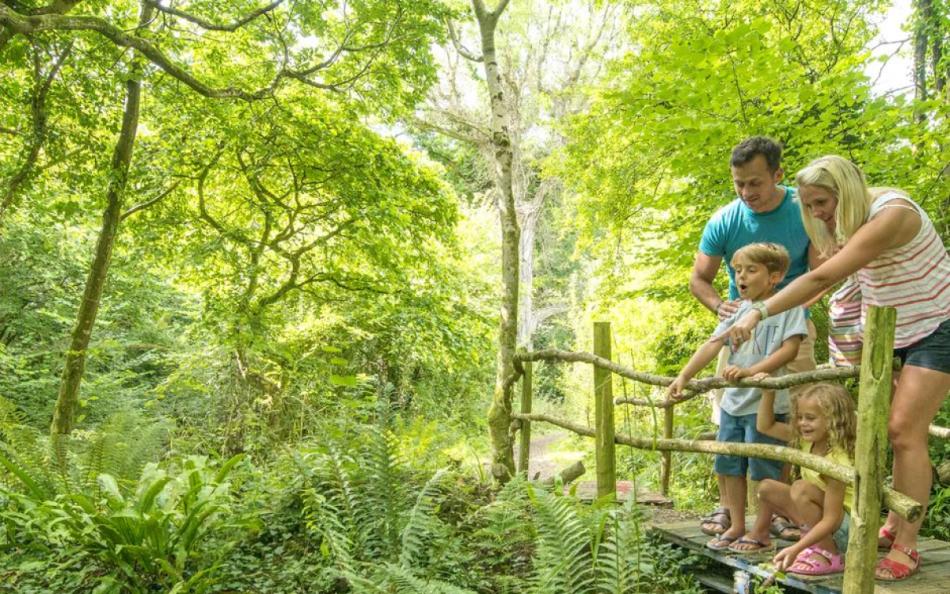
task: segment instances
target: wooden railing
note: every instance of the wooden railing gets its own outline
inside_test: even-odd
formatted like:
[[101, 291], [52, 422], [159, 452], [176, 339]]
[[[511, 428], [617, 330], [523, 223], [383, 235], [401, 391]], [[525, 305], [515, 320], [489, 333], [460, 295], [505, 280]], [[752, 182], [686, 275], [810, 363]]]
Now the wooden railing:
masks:
[[[515, 373], [508, 382], [522, 381], [521, 412], [514, 414], [513, 430], [521, 431], [518, 470], [526, 474], [528, 468], [531, 422], [545, 422], [594, 439], [598, 497], [614, 497], [616, 492], [616, 444], [662, 452], [661, 491], [667, 495], [672, 472], [671, 451], [678, 451], [745, 456], [777, 460], [806, 467], [855, 487], [855, 500], [852, 512], [843, 591], [848, 594], [872, 592], [882, 499], [892, 511], [912, 522], [921, 517], [922, 504], [884, 485], [884, 464], [887, 440], [887, 421], [890, 406], [895, 312], [893, 308], [870, 307], [864, 331], [864, 347], [860, 367], [823, 369], [756, 381], [745, 379], [733, 383], [718, 377], [689, 381], [686, 397], [679, 400], [612, 398], [612, 374], [657, 387], [667, 387], [675, 378], [634, 371], [611, 360], [610, 323], [594, 323], [594, 354], [554, 350], [520, 353], [515, 356]], [[836, 381], [859, 377], [857, 438], [855, 467], [842, 466], [794, 448], [761, 444], [728, 443], [716, 441], [673, 439], [674, 409], [685, 401], [710, 390], [730, 386], [752, 386], [769, 389], [785, 388], [820, 381]], [[594, 369], [595, 422], [592, 428], [548, 415], [532, 413], [532, 361], [588, 362]], [[624, 404], [661, 408], [664, 412], [663, 438], [615, 435], [614, 406]], [[931, 435], [950, 434], [946, 429], [931, 427]]]

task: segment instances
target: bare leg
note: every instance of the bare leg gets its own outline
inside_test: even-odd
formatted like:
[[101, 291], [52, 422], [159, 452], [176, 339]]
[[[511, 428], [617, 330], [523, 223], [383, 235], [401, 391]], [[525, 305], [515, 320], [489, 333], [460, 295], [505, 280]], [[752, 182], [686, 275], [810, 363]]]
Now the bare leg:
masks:
[[753, 539], [767, 545], [770, 541], [770, 527], [772, 515], [776, 513], [790, 518], [792, 504], [789, 494], [790, 489], [788, 484], [770, 479], [765, 479], [759, 482], [757, 495], [758, 501], [758, 512], [754, 524], [745, 537]]
[[723, 500], [726, 508], [729, 509], [732, 522], [731, 527], [723, 533], [723, 537], [737, 538], [745, 534], [745, 513], [746, 491], [746, 478], [743, 476], [735, 476], [721, 475], [724, 488]]
[[[794, 506], [794, 519], [801, 524], [813, 527], [821, 520], [824, 512], [823, 506], [825, 493], [815, 485], [804, 480], [797, 480], [790, 488], [790, 497]], [[836, 554], [838, 550], [833, 538], [833, 533], [828, 533], [815, 545]]]
[[[923, 505], [925, 511], [929, 497], [932, 479], [931, 466], [927, 445], [929, 425], [936, 415], [950, 388], [950, 374], [913, 366], [905, 366], [902, 371], [893, 399], [888, 428], [889, 437], [894, 453], [893, 477], [895, 489], [909, 496]], [[916, 522], [908, 522], [892, 513], [885, 524], [896, 534], [896, 543], [916, 550], [918, 533], [924, 517]], [[913, 567], [915, 562], [902, 552], [892, 549], [887, 556], [897, 562]], [[883, 568], [879, 573], [888, 578], [890, 572]]]

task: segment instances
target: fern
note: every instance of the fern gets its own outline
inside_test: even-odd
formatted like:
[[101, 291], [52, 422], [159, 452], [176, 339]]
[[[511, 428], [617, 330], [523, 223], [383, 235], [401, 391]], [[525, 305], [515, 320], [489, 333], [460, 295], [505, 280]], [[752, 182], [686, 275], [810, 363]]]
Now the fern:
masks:
[[535, 512], [538, 533], [536, 591], [540, 593], [559, 593], [582, 594], [595, 591], [596, 576], [592, 565], [591, 534], [582, 518], [578, 515], [575, 505], [562, 496], [557, 496], [529, 485], [528, 490]]
[[438, 507], [438, 499], [441, 494], [442, 482], [446, 475], [446, 470], [439, 470], [427, 482], [417, 497], [401, 536], [400, 564], [406, 569], [422, 563], [428, 556], [426, 546], [441, 526], [436, 514]]

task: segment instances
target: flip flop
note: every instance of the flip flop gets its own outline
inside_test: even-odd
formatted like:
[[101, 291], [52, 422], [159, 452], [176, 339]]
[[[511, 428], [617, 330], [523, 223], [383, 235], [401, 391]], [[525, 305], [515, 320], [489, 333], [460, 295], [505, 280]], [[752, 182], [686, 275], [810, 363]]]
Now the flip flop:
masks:
[[841, 554], [832, 553], [820, 547], [812, 546], [801, 551], [796, 557], [795, 561], [787, 570], [788, 573], [793, 573], [801, 575], [816, 576], [821, 576], [844, 572], [844, 561]]
[[720, 535], [715, 535], [713, 539], [706, 543], [706, 547], [715, 551], [722, 551], [729, 550], [730, 545], [737, 540], [737, 537], [732, 537], [724, 536]]
[[[728, 548], [732, 552], [738, 554], [753, 554], [768, 551], [772, 551], [775, 547], [773, 542], [766, 543], [754, 538], [746, 536], [742, 536], [737, 540], [730, 544]], [[741, 545], [750, 546], [750, 548], [736, 548]]]
[[[731, 517], [728, 509], [720, 507], [709, 514], [701, 518], [701, 532], [710, 536], [717, 536], [728, 530], [731, 526]], [[715, 525], [715, 528], [707, 528], [707, 524]]]
[[777, 514], [772, 516], [769, 529], [770, 535], [780, 539], [793, 542], [799, 540], [802, 533], [799, 527], [788, 519]]
[[[903, 563], [885, 557], [879, 561], [875, 569], [875, 579], [883, 581], [900, 581], [906, 579], [915, 574], [919, 570], [920, 564], [920, 555], [918, 551], [909, 547], [904, 546], [894, 542], [890, 547], [899, 551], [910, 557], [915, 564], [913, 567]], [[886, 570], [891, 574], [887, 577], [883, 577], [879, 574], [881, 570]]]

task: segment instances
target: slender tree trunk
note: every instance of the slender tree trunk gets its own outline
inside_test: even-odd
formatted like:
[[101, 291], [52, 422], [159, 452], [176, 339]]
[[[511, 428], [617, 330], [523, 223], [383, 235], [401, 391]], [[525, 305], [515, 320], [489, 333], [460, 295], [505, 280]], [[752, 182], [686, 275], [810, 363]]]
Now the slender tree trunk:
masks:
[[[915, 98], [919, 101], [924, 101], [928, 98], [927, 79], [927, 52], [928, 44], [929, 16], [931, 12], [931, 0], [914, 0], [913, 4], [915, 13], [914, 18], [913, 38], [914, 54], [914, 67]], [[922, 121], [925, 117], [925, 113], [921, 110], [916, 117]]]
[[536, 205], [533, 201], [526, 204], [521, 219], [520, 229], [519, 302], [517, 345], [527, 350], [532, 350], [532, 332], [535, 327], [533, 316], [534, 245], [540, 211], [540, 205]]
[[472, 0], [481, 35], [482, 53], [491, 107], [491, 142], [502, 235], [502, 280], [503, 286], [496, 366], [496, 380], [492, 403], [488, 415], [490, 435], [493, 449], [491, 471], [496, 480], [504, 482], [514, 475], [513, 445], [509, 429], [512, 418], [512, 391], [505, 379], [514, 374], [513, 357], [516, 347], [519, 282], [519, 230], [513, 190], [512, 165], [513, 158], [508, 116], [503, 98], [502, 86], [495, 44], [495, 30], [499, 17], [506, 7], [508, 0], [501, 0], [493, 12], [487, 11], [482, 0]]
[[[122, 206], [138, 123], [141, 93], [141, 66], [136, 59], [132, 64], [129, 78], [126, 84], [126, 99], [122, 125], [112, 158], [107, 194], [107, 202], [92, 264], [87, 279], [82, 300], [68, 350], [52, 421], [51, 433], [55, 435], [69, 434], [74, 426], [81, 382], [83, 375], [88, 347], [97, 315], [122, 212]], [[152, 8], [144, 3], [139, 23], [146, 23]]]

